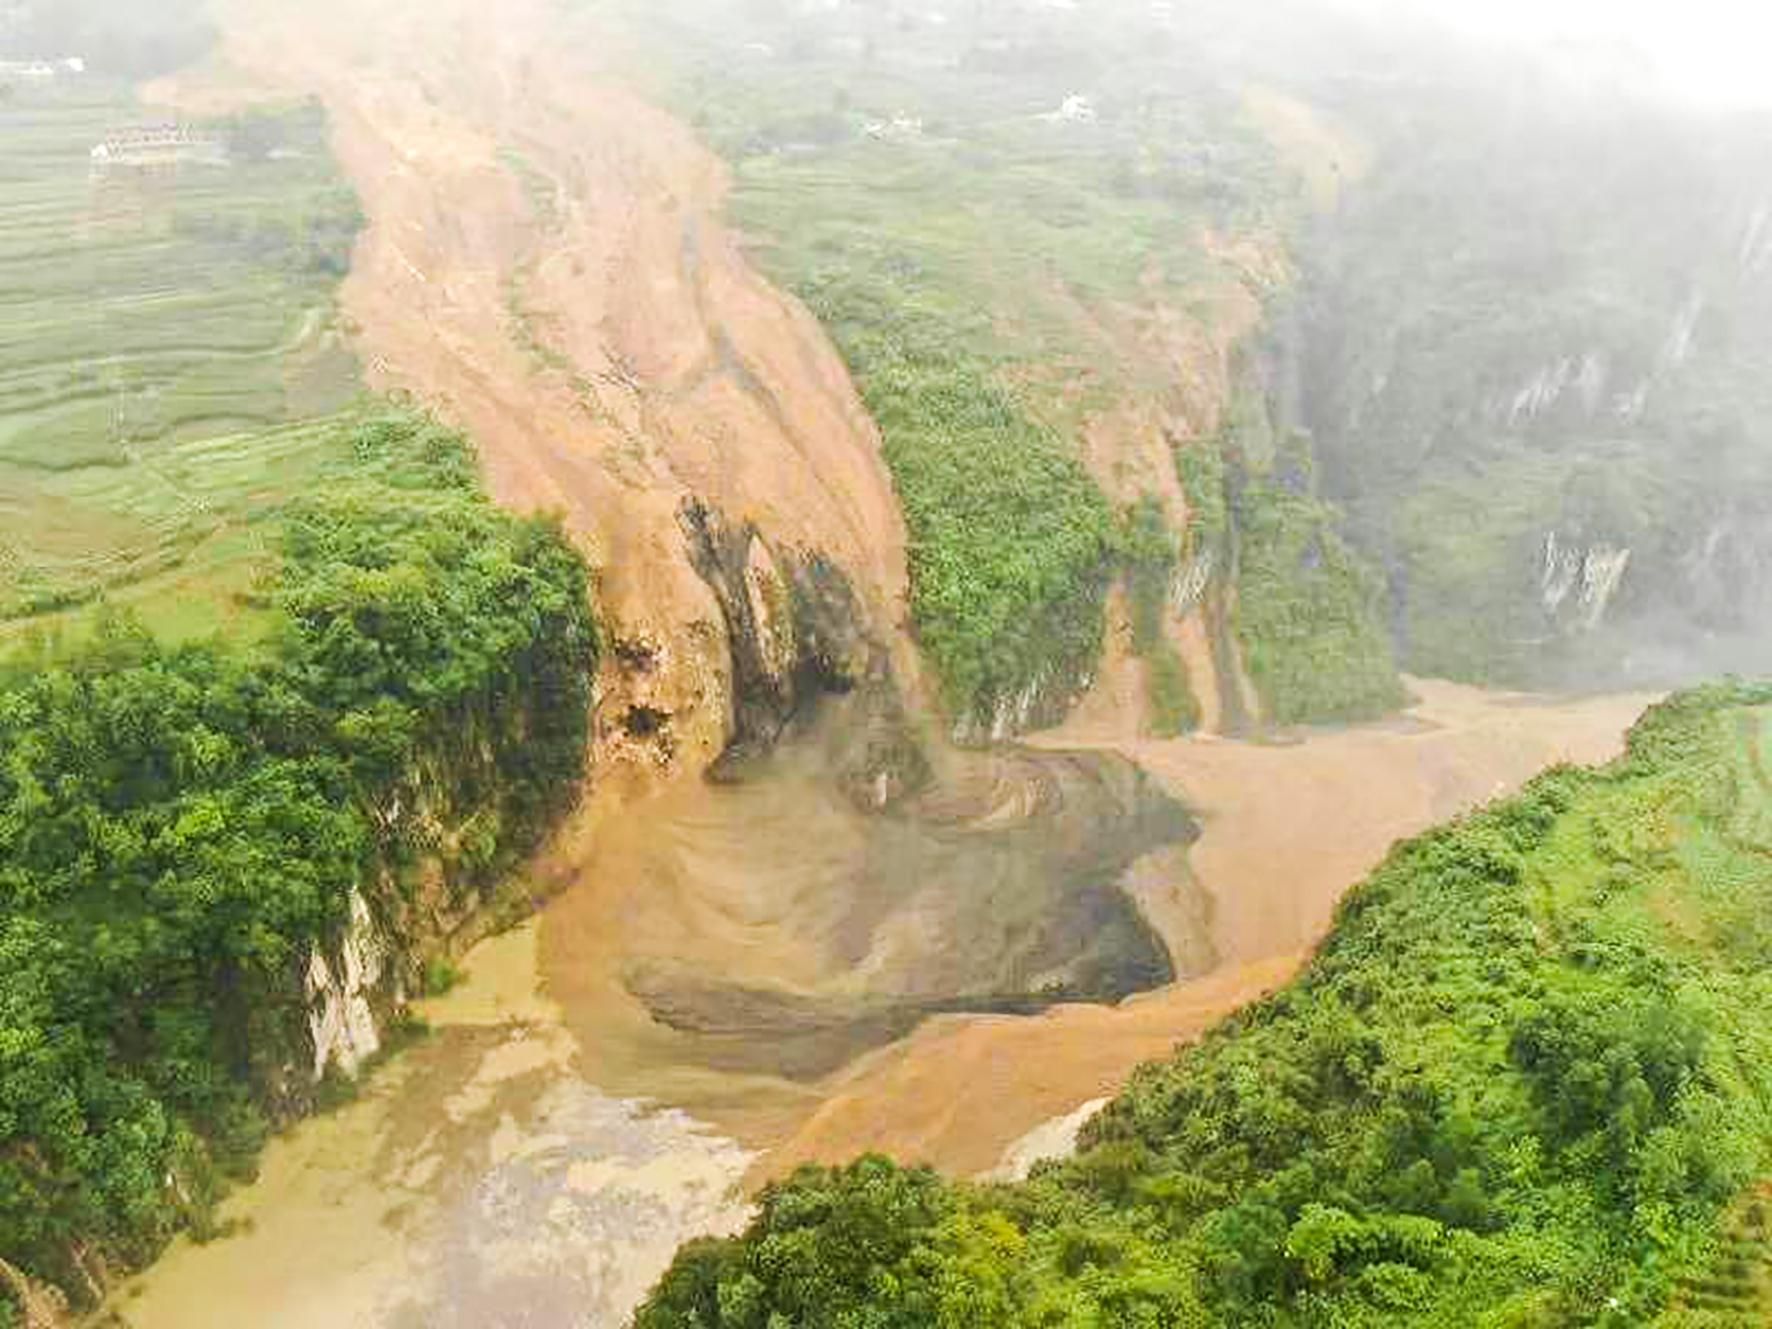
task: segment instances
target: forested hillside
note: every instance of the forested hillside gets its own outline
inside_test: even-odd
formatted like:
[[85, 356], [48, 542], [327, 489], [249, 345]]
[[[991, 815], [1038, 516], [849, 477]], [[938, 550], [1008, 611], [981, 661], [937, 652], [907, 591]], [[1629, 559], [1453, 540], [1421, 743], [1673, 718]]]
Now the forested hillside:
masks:
[[[1671, 683], [1753, 668], [1772, 589], [1765, 385], [1772, 277], [1772, 188], [1756, 118], [1689, 114], [1615, 88], [1574, 89], [1498, 52], [1475, 54], [1400, 15], [1370, 24], [1290, 5], [1264, 24], [1217, 4], [1064, 6], [991, 0], [945, 13], [918, 4], [693, 6], [635, 17], [663, 95], [735, 168], [732, 211], [768, 273], [802, 297], [834, 337], [880, 426], [910, 532], [914, 623], [957, 712], [1022, 728], [1056, 718], [1097, 665], [1104, 592], [1126, 570], [1108, 518], [1145, 497], [1158, 498], [1174, 545], [1203, 497], [1151, 472], [1148, 456], [1229, 446], [1230, 518], [1254, 538], [1223, 546], [1215, 566], [1177, 561], [1171, 617], [1201, 611], [1223, 664], [1245, 666], [1262, 711], [1282, 722], [1372, 715], [1399, 703], [1395, 663], [1418, 673], [1515, 684]], [[1178, 673], [1159, 636], [1140, 635], [1154, 679], [1181, 698], [1204, 680]], [[1237, 422], [1269, 416], [1261, 448]]]
[[181, 1226], [202, 1227], [226, 1179], [248, 1175], [268, 1126], [311, 1104], [317, 1091], [314, 965], [366, 913], [388, 960], [383, 1016], [420, 985], [424, 954], [575, 797], [581, 780], [594, 640], [583, 563], [554, 523], [502, 514], [486, 500], [465, 440], [425, 421], [392, 414], [337, 426], [342, 457], [276, 518], [280, 555], [253, 594], [269, 625], [258, 639], [161, 645], [141, 622], [106, 615], [91, 642], [64, 649], [37, 633], [0, 672], [0, 1216], [0, 1258], [82, 1300], [104, 1282], [107, 1267], [145, 1261]]
[[874, 1157], [837, 1170], [808, 1169], [763, 1194], [761, 1213], [742, 1237], [688, 1246], [637, 1320], [642, 1329], [927, 1325], [1359, 1325], [1764, 1324], [1766, 1245], [1749, 1190], [1772, 1166], [1772, 916], [1765, 899], [1772, 877], [1772, 688], [1730, 684], [1681, 695], [1647, 713], [1612, 766], [1549, 771], [1519, 795], [1403, 845], [1342, 903], [1335, 927], [1302, 978], [1164, 1063], [1148, 1066], [1086, 1130], [1083, 1152], [1015, 1187], [957, 1184]]
[[[1190, 572], [1213, 584], [1206, 612], [1233, 674], [1246, 649], [1261, 711], [1289, 722], [1380, 714], [1401, 702], [1375, 576], [1334, 534], [1340, 516], [1317, 495], [1273, 473], [1274, 452], [1230, 427], [1229, 354], [1288, 283], [1286, 244], [1328, 163], [1291, 160], [1272, 109], [1223, 58], [1244, 22], [1213, 6], [977, 4], [945, 12], [897, 0], [881, 4], [624, 6], [659, 95], [735, 168], [731, 211], [762, 268], [816, 314], [842, 354], [876, 423], [909, 531], [912, 622], [962, 736], [1006, 735], [1059, 721], [1099, 669], [1107, 592], [1123, 578], [1144, 601], [1135, 647], [1148, 664], [1153, 718], [1162, 733], [1193, 726], [1198, 686], [1171, 643], [1178, 622], [1202, 604], [1184, 592]], [[1184, 492], [1176, 467], [1223, 443], [1235, 455], [1230, 521], [1249, 516], [1250, 558], [1241, 564], [1219, 548], [1184, 550], [1190, 508], [1226, 498]], [[1311, 678], [1309, 659], [1328, 659], [1332, 679]], [[1319, 552], [1337, 565], [1319, 576]]]
[[1418, 673], [1507, 682], [1665, 681], [1761, 667], [1772, 600], [1772, 400], [1772, 187], [1760, 119], [1692, 115], [1615, 95], [1580, 98], [1484, 67], [1374, 96], [1358, 86], [1321, 89], [1374, 145], [1374, 166], [1302, 245], [1299, 315], [1276, 326], [1280, 362], [1296, 361], [1296, 423], [1312, 428], [1327, 492], [1347, 509], [1353, 541], [1387, 571], [1401, 656]]

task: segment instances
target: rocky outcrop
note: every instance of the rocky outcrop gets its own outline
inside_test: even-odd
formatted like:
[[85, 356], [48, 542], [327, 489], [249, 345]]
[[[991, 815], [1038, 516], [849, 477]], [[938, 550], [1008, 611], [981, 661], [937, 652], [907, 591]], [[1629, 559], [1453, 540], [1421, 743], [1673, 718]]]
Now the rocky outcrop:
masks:
[[802, 704], [824, 691], [847, 691], [866, 670], [867, 645], [862, 641], [859, 609], [842, 572], [816, 555], [778, 555], [752, 523], [733, 524], [698, 499], [683, 504], [678, 516], [693, 566], [716, 596], [725, 626], [732, 666], [731, 733], [724, 760], [739, 760], [747, 750], [771, 748]]
[[1548, 618], [1570, 631], [1585, 632], [1598, 628], [1618, 590], [1631, 561], [1632, 549], [1598, 541], [1587, 544], [1560, 542], [1556, 531], [1546, 535], [1541, 578], [1541, 603]]
[[719, 603], [730, 657], [730, 727], [726, 747], [706, 772], [714, 780], [738, 778], [751, 762], [769, 753], [796, 720], [808, 716], [822, 696], [858, 692], [861, 704], [847, 733], [848, 751], [838, 773], [839, 784], [857, 805], [879, 812], [922, 786], [929, 772], [891, 671], [887, 647], [870, 635], [862, 608], [844, 571], [820, 553], [778, 549], [750, 522], [735, 524], [698, 499], [684, 503], [678, 515], [692, 563]]
[[995, 695], [979, 707], [964, 712], [953, 722], [951, 739], [960, 746], [973, 747], [1002, 743], [1018, 736], [1060, 722], [1095, 681], [1093, 669], [1069, 670], [1055, 666], [1041, 669], [1016, 690]]
[[404, 988], [388, 962], [389, 943], [376, 926], [361, 890], [351, 891], [349, 922], [334, 948], [316, 948], [310, 955], [305, 981], [309, 1034], [313, 1050], [313, 1077], [316, 1082], [333, 1068], [350, 1077], [382, 1047], [377, 1014], [404, 1001]]

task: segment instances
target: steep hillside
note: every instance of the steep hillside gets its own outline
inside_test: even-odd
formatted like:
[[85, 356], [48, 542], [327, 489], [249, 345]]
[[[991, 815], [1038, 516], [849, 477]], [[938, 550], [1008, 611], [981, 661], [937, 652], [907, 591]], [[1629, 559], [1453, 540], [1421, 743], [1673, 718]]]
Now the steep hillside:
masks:
[[1760, 1311], [1754, 1200], [1730, 1207], [1772, 1164], [1767, 908], [1772, 792], [1766, 773], [1772, 688], [1732, 685], [1686, 694], [1652, 710], [1633, 731], [1626, 756], [1606, 768], [1552, 770], [1518, 796], [1404, 845], [1342, 904], [1334, 930], [1297, 983], [1241, 1013], [1170, 1062], [1148, 1066], [1085, 1131], [1083, 1153], [1017, 1187], [961, 1186], [872, 1157], [838, 1170], [808, 1169], [764, 1193], [761, 1213], [744, 1237], [689, 1246], [638, 1319], [641, 1327], [794, 1324], [1638, 1324], [1669, 1308], [1678, 1324], [1722, 1308], [1748, 1324]]
[[[1256, 90], [1220, 57], [1185, 59], [1225, 16], [1113, 4], [1110, 16], [1057, 6], [981, 5], [950, 14], [897, 3], [872, 6], [644, 6], [627, 23], [652, 86], [734, 166], [731, 210], [764, 270], [805, 302], [833, 337], [876, 421], [908, 529], [912, 622], [961, 738], [998, 738], [1060, 720], [1102, 669], [1104, 600], [1122, 578], [1140, 602], [1129, 636], [1153, 730], [1189, 729], [1202, 714], [1318, 720], [1385, 710], [1401, 700], [1372, 599], [1363, 589], [1318, 611], [1322, 581], [1310, 560], [1331, 513], [1316, 503], [1264, 503], [1273, 455], [1243, 448], [1254, 536], [1246, 598], [1234, 562], [1216, 548], [1183, 555], [1191, 508], [1223, 497], [1187, 493], [1175, 463], [1218, 439], [1233, 398], [1234, 350], [1288, 283], [1286, 237], [1310, 207], [1335, 193], [1339, 139], [1303, 106]], [[1312, 654], [1330, 636], [1353, 682], [1323, 689], [1280, 660]], [[1246, 705], [1240, 647], [1262, 660]]]
[[[1133, 559], [1124, 514], [1147, 502], [1161, 511], [1173, 572], [1159, 632], [1114, 612], [1105, 668], [1134, 667], [1154, 726], [1343, 718], [1394, 709], [1399, 693], [1386, 636], [1412, 672], [1521, 685], [1669, 682], [1753, 664], [1770, 591], [1764, 403], [1768, 251], [1763, 125], [1571, 89], [1499, 54], [1467, 54], [1428, 28], [1293, 12], [1262, 26], [1212, 4], [1059, 6], [1001, 1], [950, 13], [912, 4], [646, 7], [628, 19], [654, 87], [735, 167], [731, 208], [764, 268], [824, 321], [878, 422], [909, 531], [913, 624], [965, 733], [1003, 733], [1058, 719], [1102, 669], [1103, 600]], [[1174, 557], [1204, 496], [1165, 468], [1172, 450], [1198, 481], [1230, 431], [1231, 515], [1255, 537]]]
[[133, 620], [108, 615], [88, 645], [17, 661], [0, 672], [0, 1215], [0, 1253], [8, 1265], [81, 1301], [99, 1296], [113, 1267], [140, 1263], [185, 1225], [203, 1230], [226, 1179], [249, 1176], [268, 1126], [312, 1105], [330, 1074], [349, 1074], [379, 1048], [406, 996], [424, 987], [425, 966], [482, 907], [501, 876], [575, 799], [582, 775], [590, 676], [596, 657], [583, 564], [553, 523], [498, 513], [478, 486], [471, 452], [459, 437], [407, 417], [383, 417], [351, 427], [312, 497], [289, 505], [278, 518], [279, 556], [256, 592], [271, 626], [255, 650], [213, 641], [168, 648]]
[[1480, 69], [1374, 99], [1356, 87], [1321, 92], [1370, 135], [1376, 154], [1371, 172], [1304, 244], [1304, 298], [1275, 350], [1300, 383], [1292, 422], [1312, 429], [1327, 491], [1349, 509], [1353, 539], [1387, 570], [1401, 655], [1413, 671], [1516, 683], [1660, 681], [1761, 666], [1772, 594], [1772, 439], [1767, 434], [1772, 337], [1772, 180], [1765, 163], [1762, 121], [1691, 116], [1609, 95], [1583, 100]]
[[[336, 126], [334, 146], [368, 221], [341, 299], [375, 386], [412, 393], [475, 437], [495, 500], [524, 511], [559, 511], [596, 571], [599, 611], [613, 642], [601, 673], [596, 738], [599, 761], [639, 787], [704, 770], [732, 744], [747, 746], [747, 706], [765, 701], [771, 736], [806, 692], [881, 676], [915, 694], [918, 664], [899, 632], [905, 537], [871, 424], [815, 324], [748, 267], [719, 215], [727, 181], [721, 165], [679, 124], [611, 79], [609, 43], [560, 6], [535, 0], [499, 6], [405, 0], [368, 9], [339, 0], [301, 6], [254, 0], [214, 4], [224, 37], [216, 64], [160, 88], [177, 105], [208, 111], [292, 96], [318, 95]], [[702, 534], [709, 522], [731, 532], [740, 563], [716, 569]], [[850, 606], [842, 627], [796, 617], [808, 602]], [[795, 647], [838, 636], [855, 648], [837, 661]], [[820, 581], [847, 583], [830, 597], [802, 593]], [[747, 698], [743, 680], [761, 680], [763, 693]], [[729, 592], [748, 587], [744, 613]]]

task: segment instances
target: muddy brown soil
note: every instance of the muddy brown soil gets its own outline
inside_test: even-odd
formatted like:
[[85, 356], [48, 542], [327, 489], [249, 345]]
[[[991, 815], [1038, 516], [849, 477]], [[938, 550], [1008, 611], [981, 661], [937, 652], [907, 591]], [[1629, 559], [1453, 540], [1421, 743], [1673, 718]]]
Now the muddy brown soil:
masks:
[[[831, 703], [811, 730], [795, 735], [741, 784], [684, 783], [646, 803], [642, 813], [606, 823], [580, 868], [579, 883], [552, 902], [545, 919], [543, 961], [549, 991], [566, 1010], [598, 1084], [621, 1093], [661, 1095], [760, 1143], [777, 1135], [774, 1113], [792, 1119], [817, 1100], [817, 1081], [931, 1016], [954, 1011], [1033, 1011], [1059, 1000], [1115, 1001], [1186, 972], [1201, 972], [1211, 956], [1168, 939], [1201, 915], [1196, 892], [1166, 912], [1156, 886], [1186, 880], [1181, 847], [1195, 834], [1183, 807], [1123, 757], [1107, 752], [1001, 751], [948, 755], [942, 779], [886, 817], [857, 809], [833, 779], [847, 702]], [[1145, 902], [1124, 883], [1129, 872], [1161, 860], [1171, 873], [1148, 887]]]
[[[627, 94], [607, 74], [621, 59], [543, 0], [388, 0], [378, 5], [216, 0], [227, 37], [222, 65], [159, 94], [211, 109], [266, 95], [320, 95], [370, 222], [344, 293], [345, 310], [376, 385], [409, 392], [476, 436], [495, 496], [516, 508], [558, 509], [597, 567], [600, 610], [615, 628], [602, 690], [595, 794], [534, 870], [557, 895], [537, 925], [474, 956], [469, 990], [439, 1014], [442, 1036], [398, 1061], [365, 1101], [274, 1144], [261, 1182], [229, 1203], [250, 1229], [204, 1249], [182, 1246], [122, 1299], [132, 1322], [171, 1329], [194, 1325], [619, 1324], [681, 1236], [737, 1222], [734, 1184], [874, 1147], [965, 1173], [1021, 1166], [1031, 1151], [1075, 1131], [1079, 1107], [1293, 973], [1345, 890], [1397, 839], [1519, 782], [1550, 761], [1608, 756], [1644, 698], [1546, 704], [1424, 682], [1419, 706], [1398, 722], [1263, 744], [1142, 738], [1129, 655], [1115, 654], [1100, 695], [1040, 748], [961, 757], [935, 749], [932, 789], [881, 818], [838, 789], [816, 724], [734, 786], [693, 780], [732, 736], [731, 663], [721, 606], [691, 563], [680, 516], [689, 497], [844, 569], [914, 711], [921, 674], [903, 632], [904, 536], [873, 431], [834, 352], [809, 316], [758, 278], [718, 219], [725, 173], [682, 126]], [[1105, 477], [1132, 486], [1168, 455], [1157, 418], [1128, 416], [1096, 428], [1090, 456]], [[1116, 1004], [1064, 1002], [1036, 1015], [989, 1013], [1002, 998], [1113, 997], [1154, 982], [1161, 987]], [[1204, 835], [1187, 855], [1173, 814], [1178, 803], [1196, 811]], [[510, 992], [478, 1011], [471, 993]]]
[[1393, 843], [1516, 787], [1550, 763], [1602, 761], [1621, 750], [1623, 732], [1653, 697], [1639, 695], [1556, 701], [1413, 679], [1418, 703], [1395, 720], [1340, 730], [1306, 731], [1282, 741], [1258, 743], [1206, 738], [1154, 741], [1129, 737], [1121, 724], [1080, 719], [1042, 739], [1066, 750], [1102, 746], [1131, 757], [1196, 810], [1203, 833], [1187, 857], [1211, 904], [1209, 939], [1221, 965], [1206, 976], [1135, 997], [1119, 1006], [1067, 1005], [1024, 1019], [959, 1017], [931, 1020], [909, 1037], [862, 1060], [824, 1083], [818, 1110], [754, 1168], [753, 1179], [785, 1173], [798, 1163], [878, 1150], [964, 1174], [991, 1170], [1012, 1142], [1088, 1100], [1115, 1092], [1138, 1062], [1164, 1056], [1237, 1008], [1287, 982], [1325, 931], [1341, 894], [1377, 864]]
[[903, 687], [916, 682], [917, 660], [898, 630], [905, 592], [904, 532], [873, 429], [839, 360], [806, 311], [757, 277], [719, 217], [727, 173], [685, 128], [606, 78], [607, 47], [548, 0], [391, 0], [367, 6], [346, 0], [217, 0], [225, 42], [214, 70], [157, 87], [153, 95], [201, 111], [269, 97], [318, 95], [333, 119], [335, 148], [368, 219], [342, 294], [343, 311], [376, 388], [407, 392], [474, 436], [496, 499], [515, 508], [560, 511], [597, 569], [600, 609], [616, 635], [653, 648], [645, 671], [605, 670], [604, 714], [616, 718], [641, 705], [669, 722], [638, 742], [619, 722], [602, 725], [601, 766], [609, 779], [631, 778], [660, 763], [662, 731], [683, 770], [699, 771], [727, 739], [728, 665], [718, 607], [690, 564], [676, 514], [690, 496], [763, 529], [782, 547], [819, 552], [847, 571]]

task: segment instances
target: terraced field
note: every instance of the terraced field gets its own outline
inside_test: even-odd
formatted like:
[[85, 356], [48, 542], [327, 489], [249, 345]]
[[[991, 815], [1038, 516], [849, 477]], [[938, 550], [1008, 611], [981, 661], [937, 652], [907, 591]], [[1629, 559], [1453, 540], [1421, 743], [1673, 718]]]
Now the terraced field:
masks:
[[[36, 536], [35, 563], [15, 562], [10, 581], [11, 613], [0, 620], [0, 643], [32, 633], [77, 632], [98, 600], [129, 611], [166, 641], [203, 637], [219, 627], [250, 634], [252, 586], [276, 539], [274, 518], [282, 503], [343, 457], [353, 412], [347, 411], [284, 425], [168, 442], [124, 466], [91, 465], [44, 473], [29, 497], [27, 532]], [[53, 560], [46, 552], [52, 538], [61, 541]]]
[[358, 224], [357, 205], [326, 154], [324, 119], [315, 107], [294, 107], [207, 126], [226, 157], [155, 167], [93, 167], [90, 149], [117, 129], [166, 118], [138, 106], [127, 88], [94, 79], [18, 95], [0, 110], [0, 619], [8, 621], [91, 601], [98, 592], [165, 572], [201, 550], [203, 563], [236, 577], [243, 525], [308, 475], [327, 434], [298, 424], [342, 410], [358, 392], [357, 367], [335, 327], [332, 298]]
[[1725, 1227], [1713, 1265], [1706, 1272], [1681, 1280], [1670, 1311], [1659, 1320], [1660, 1329], [1755, 1329], [1772, 1321], [1772, 1182], [1756, 1188], [1738, 1207]]

